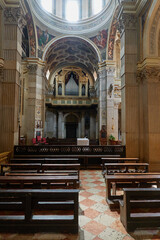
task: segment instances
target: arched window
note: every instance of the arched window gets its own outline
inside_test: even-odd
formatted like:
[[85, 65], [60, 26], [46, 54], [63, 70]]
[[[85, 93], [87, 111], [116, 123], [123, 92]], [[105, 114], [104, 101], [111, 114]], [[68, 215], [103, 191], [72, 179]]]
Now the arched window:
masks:
[[52, 0], [46, 0], [48, 1], [44, 0], [41, 0], [42, 7], [47, 11], [51, 13], [52, 13]]
[[66, 20], [73, 22], [78, 21], [79, 19], [79, 1], [77, 0], [67, 0], [66, 4], [65, 15]]
[[95, 0], [92, 0], [92, 10], [93, 14], [97, 14], [98, 13], [102, 10], [103, 4], [102, 5], [103, 1], [102, 3], [103, 0], [97, 0], [99, 1]]

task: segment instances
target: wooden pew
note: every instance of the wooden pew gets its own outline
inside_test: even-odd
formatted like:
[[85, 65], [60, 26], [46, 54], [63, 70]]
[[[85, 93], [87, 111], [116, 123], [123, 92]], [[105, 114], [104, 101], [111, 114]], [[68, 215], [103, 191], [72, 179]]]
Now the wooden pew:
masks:
[[8, 186], [6, 187], [8, 188], [17, 187], [17, 186], [21, 188], [27, 187], [28, 188], [40, 188], [42, 187], [49, 188], [57, 186], [58, 184], [62, 187], [63, 186], [66, 188], [77, 188], [78, 186], [78, 175], [68, 176], [46, 176], [48, 175], [42, 176], [21, 176], [17, 175], [19, 176], [0, 176], [0, 188]]
[[77, 163], [79, 162], [78, 158], [14, 158], [10, 160], [10, 163], [36, 163], [47, 164], [47, 163], [49, 164], [60, 163], [58, 164], [63, 163]]
[[147, 163], [105, 163], [104, 166], [104, 171], [102, 173], [104, 177], [106, 173], [108, 175], [109, 175], [117, 173], [146, 173], [148, 172], [148, 168], [149, 164]]
[[1, 175], [4, 175], [5, 173], [4, 168], [9, 168], [11, 172], [12, 171], [15, 171], [20, 173], [23, 172], [33, 172], [31, 173], [36, 172], [36, 173], [40, 172], [41, 168], [41, 163], [32, 163], [34, 164], [30, 163], [29, 164], [27, 163], [12, 164], [8, 164], [8, 163], [6, 164], [2, 164], [1, 167]]
[[121, 174], [109, 175], [105, 175], [106, 191], [106, 200], [108, 203], [111, 209], [113, 208], [117, 208], [119, 205], [118, 203], [119, 199], [122, 199], [123, 193], [122, 191], [122, 195], [118, 195], [116, 194], [117, 186], [118, 184], [118, 188], [122, 188], [129, 187], [133, 188], [138, 187], [157, 185], [155, 186], [159, 187], [160, 185], [160, 174], [153, 174], [141, 173], [139, 174]]
[[79, 190], [64, 190], [60, 189], [54, 190], [46, 190], [42, 189], [30, 190], [18, 189], [20, 190], [0, 190], [0, 232], [24, 232], [28, 233], [33, 232], [57, 232], [78, 233], [78, 196]]
[[[132, 189], [126, 188], [124, 189], [123, 190], [124, 194], [123, 196], [123, 200], [120, 200], [120, 219], [127, 231], [133, 231], [137, 228], [143, 228], [160, 227], [160, 188], [157, 189], [153, 188], [134, 188]], [[134, 210], [136, 207], [136, 211]]]
[[116, 158], [118, 157], [113, 158], [115, 157], [109, 158], [106, 157], [102, 158], [102, 172], [104, 172], [105, 168], [105, 163], [129, 163], [133, 162], [138, 163], [139, 162], [139, 158], [118, 158], [120, 157]]

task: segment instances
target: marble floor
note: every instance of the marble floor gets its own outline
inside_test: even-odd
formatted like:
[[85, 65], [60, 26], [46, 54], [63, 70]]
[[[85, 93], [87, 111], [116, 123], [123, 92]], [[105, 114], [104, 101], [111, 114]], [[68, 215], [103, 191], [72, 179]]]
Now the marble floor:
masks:
[[0, 234], [0, 240], [129, 240], [133, 239], [142, 240], [148, 240], [152, 239], [156, 240], [160, 239], [160, 229], [137, 230], [131, 234], [128, 234], [121, 223], [119, 217], [119, 213], [116, 211], [110, 211], [108, 206], [105, 200], [105, 187], [104, 180], [101, 174], [101, 170], [82, 170], [80, 174], [81, 184], [79, 198], [79, 235], [45, 233], [27, 234], [23, 235], [19, 234]]

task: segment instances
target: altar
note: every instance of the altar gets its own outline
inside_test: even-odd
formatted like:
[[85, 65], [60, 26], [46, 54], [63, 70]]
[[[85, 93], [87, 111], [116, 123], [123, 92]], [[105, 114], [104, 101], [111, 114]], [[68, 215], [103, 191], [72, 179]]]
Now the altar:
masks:
[[89, 139], [87, 138], [77, 138], [77, 145], [85, 146], [89, 146]]

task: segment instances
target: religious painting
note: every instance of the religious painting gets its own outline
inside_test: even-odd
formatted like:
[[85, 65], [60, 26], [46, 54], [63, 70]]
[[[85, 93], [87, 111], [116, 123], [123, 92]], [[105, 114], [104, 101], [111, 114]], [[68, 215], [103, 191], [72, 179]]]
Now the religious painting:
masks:
[[91, 38], [92, 41], [96, 44], [99, 49], [104, 49], [106, 47], [108, 35], [108, 28], [106, 31], [105, 29], [99, 32], [98, 33], [96, 36]]
[[47, 28], [45, 31], [41, 30], [38, 26], [36, 27], [37, 29], [38, 45], [39, 46], [38, 49], [38, 57], [41, 58], [42, 58], [43, 50], [46, 44], [54, 38], [54, 36], [50, 34], [49, 35]]
[[36, 54], [36, 45], [35, 36], [34, 27], [31, 15], [28, 13], [27, 15], [26, 13], [25, 19], [26, 17], [28, 31], [29, 39], [30, 55], [31, 56], [35, 56]]

